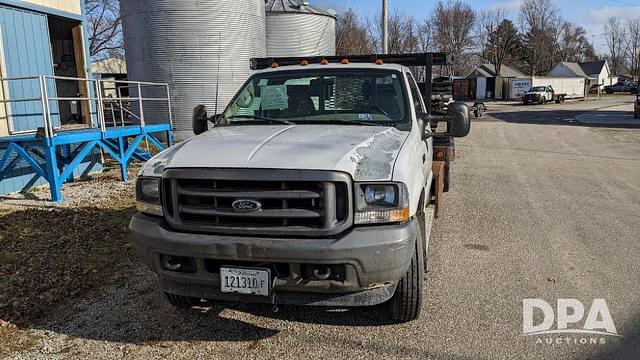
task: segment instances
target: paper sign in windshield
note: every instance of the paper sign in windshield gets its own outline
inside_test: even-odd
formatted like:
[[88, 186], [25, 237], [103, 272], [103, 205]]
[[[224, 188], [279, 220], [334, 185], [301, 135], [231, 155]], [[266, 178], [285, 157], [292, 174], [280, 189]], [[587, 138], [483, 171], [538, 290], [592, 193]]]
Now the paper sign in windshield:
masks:
[[279, 110], [288, 108], [288, 100], [287, 89], [285, 85], [273, 85], [261, 87], [260, 91], [261, 97], [261, 106], [262, 110]]

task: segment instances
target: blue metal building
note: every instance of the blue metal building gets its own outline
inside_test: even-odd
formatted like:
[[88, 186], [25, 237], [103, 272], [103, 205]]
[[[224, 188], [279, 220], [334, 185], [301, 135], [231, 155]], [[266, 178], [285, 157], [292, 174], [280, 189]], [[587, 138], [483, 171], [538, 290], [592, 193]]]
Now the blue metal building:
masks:
[[[103, 153], [112, 157], [122, 166], [122, 178], [126, 181], [126, 167], [131, 159], [149, 159], [148, 144], [160, 148], [164, 146], [153, 134], [166, 133], [167, 143], [171, 143], [171, 106], [167, 84], [138, 83], [134, 82], [108, 83], [92, 79], [90, 73], [86, 17], [83, 0], [0, 0], [0, 195], [27, 189], [35, 185], [48, 182], [51, 188], [51, 198], [55, 201], [62, 200], [61, 185], [79, 176], [101, 170]], [[162, 119], [147, 119], [155, 125], [145, 125], [144, 109], [150, 102], [154, 109], [167, 109], [167, 115]], [[146, 93], [158, 94], [157, 87], [167, 91], [165, 97], [147, 97]], [[147, 144], [146, 150], [139, 149], [143, 141]], [[155, 106], [161, 101], [167, 103]]]

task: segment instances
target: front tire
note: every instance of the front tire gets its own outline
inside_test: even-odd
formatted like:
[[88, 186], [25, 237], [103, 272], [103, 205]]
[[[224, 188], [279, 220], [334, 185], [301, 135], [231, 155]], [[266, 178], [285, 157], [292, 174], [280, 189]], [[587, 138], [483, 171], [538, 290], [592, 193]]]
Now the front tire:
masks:
[[399, 281], [394, 294], [390, 301], [391, 313], [392, 319], [399, 322], [405, 322], [415, 320], [419, 318], [421, 312], [424, 283], [424, 265], [423, 245], [424, 241], [423, 231], [420, 224], [417, 224], [417, 235], [414, 252], [409, 269]]

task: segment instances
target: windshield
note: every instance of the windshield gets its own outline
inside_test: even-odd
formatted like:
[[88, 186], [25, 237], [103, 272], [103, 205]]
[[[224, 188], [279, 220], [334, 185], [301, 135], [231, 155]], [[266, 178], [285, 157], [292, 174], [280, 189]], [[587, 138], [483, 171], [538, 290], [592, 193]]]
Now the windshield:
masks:
[[536, 86], [538, 87], [533, 87], [528, 91], [531, 92], [544, 92], [546, 89], [546, 87], [542, 86]]
[[254, 124], [259, 122], [292, 124], [299, 123], [336, 123], [374, 125], [401, 123], [409, 121], [408, 105], [400, 73], [394, 71], [372, 70], [352, 71], [324, 69], [311, 72], [292, 71], [288, 72], [259, 74], [251, 78], [224, 112], [221, 122], [228, 125]]

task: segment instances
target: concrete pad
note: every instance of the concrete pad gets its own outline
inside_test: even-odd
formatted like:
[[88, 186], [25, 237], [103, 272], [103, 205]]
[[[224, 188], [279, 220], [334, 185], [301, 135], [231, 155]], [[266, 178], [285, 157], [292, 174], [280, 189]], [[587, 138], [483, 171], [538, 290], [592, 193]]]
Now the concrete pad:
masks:
[[582, 114], [576, 116], [576, 121], [580, 123], [594, 125], [640, 125], [640, 119], [634, 119], [633, 104], [624, 104], [595, 110]]

